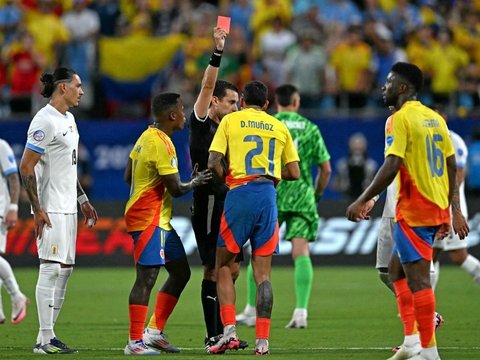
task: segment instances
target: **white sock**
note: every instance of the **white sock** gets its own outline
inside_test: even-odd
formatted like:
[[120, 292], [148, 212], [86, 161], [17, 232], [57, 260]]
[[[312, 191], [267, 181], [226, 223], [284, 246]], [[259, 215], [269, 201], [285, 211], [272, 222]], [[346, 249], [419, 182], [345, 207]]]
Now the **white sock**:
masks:
[[13, 301], [20, 297], [24, 295], [19, 291], [19, 287], [10, 264], [2, 257], [0, 255], [0, 277], [3, 281], [3, 285], [9, 294], [12, 300]]
[[431, 286], [434, 291], [436, 287], [439, 279], [440, 267], [439, 262], [437, 261], [435, 262], [434, 262], [432, 267], [430, 271], [430, 276]]
[[303, 308], [296, 308], [294, 309], [293, 318], [307, 318], [307, 309]]
[[436, 346], [432, 346], [434, 347], [422, 348], [421, 355], [424, 359], [429, 360], [440, 360], [439, 353], [438, 355], [438, 350]]
[[461, 265], [461, 267], [469, 273], [477, 284], [480, 284], [480, 261], [476, 258], [473, 256], [469, 254], [465, 260]]
[[56, 322], [64, 302], [67, 284], [69, 278], [73, 271], [73, 267], [68, 267], [66, 268], [61, 268], [60, 273], [55, 284], [54, 300], [53, 319], [54, 324]]
[[48, 344], [55, 335], [53, 329], [53, 317], [55, 284], [60, 273], [60, 264], [56, 263], [45, 263], [40, 265], [38, 281], [36, 287], [36, 299], [38, 315], [40, 327], [41, 339], [40, 343], [43, 345]]
[[403, 345], [407, 347], [413, 347], [417, 345], [420, 345], [420, 340], [418, 332], [417, 334], [407, 335], [404, 337], [404, 341]]

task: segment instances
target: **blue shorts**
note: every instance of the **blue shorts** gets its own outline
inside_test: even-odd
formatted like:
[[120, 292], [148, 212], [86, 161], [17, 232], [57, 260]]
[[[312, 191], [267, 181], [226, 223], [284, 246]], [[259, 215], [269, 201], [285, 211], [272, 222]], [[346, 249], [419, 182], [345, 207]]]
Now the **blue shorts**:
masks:
[[183, 244], [175, 230], [166, 230], [152, 225], [143, 231], [131, 232], [130, 234], [134, 241], [134, 260], [135, 264], [150, 266], [160, 266], [165, 265], [166, 262], [178, 260], [185, 258], [186, 254]]
[[278, 252], [278, 243], [279, 239], [278, 232], [278, 215], [276, 201], [276, 194], [273, 182], [257, 182], [253, 181], [233, 189], [228, 192], [225, 200], [224, 209], [221, 220], [220, 232], [217, 243], [217, 247], [226, 247], [228, 251], [235, 254], [239, 253], [244, 244], [249, 240], [251, 245], [253, 255], [268, 256]]
[[395, 223], [393, 230], [394, 244], [393, 252], [399, 257], [401, 264], [414, 262], [423, 259], [431, 261], [433, 252], [432, 247], [435, 235], [439, 227], [440, 226], [411, 227], [407, 225], [405, 221], [402, 220]]

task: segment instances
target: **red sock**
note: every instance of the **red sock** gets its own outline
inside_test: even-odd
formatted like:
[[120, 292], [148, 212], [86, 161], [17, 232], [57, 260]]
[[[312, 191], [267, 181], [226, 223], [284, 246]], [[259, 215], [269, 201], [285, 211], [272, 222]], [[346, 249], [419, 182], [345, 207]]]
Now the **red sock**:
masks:
[[256, 339], [269, 339], [270, 327], [271, 319], [267, 318], [258, 318], [257, 316], [256, 321]]
[[394, 282], [393, 283], [397, 300], [398, 308], [403, 325], [404, 329], [404, 335], [411, 335], [414, 333], [415, 315], [413, 304], [413, 297], [410, 289], [408, 286], [405, 278]]
[[413, 293], [413, 298], [415, 313], [415, 317], [418, 324], [418, 328], [420, 335], [421, 344], [423, 348], [431, 347], [436, 345], [434, 320], [435, 304], [435, 296], [432, 288], [424, 289], [417, 292]]
[[156, 326], [158, 330], [163, 331], [163, 330], [168, 319], [176, 305], [179, 299], [172, 295], [162, 292], [158, 292], [154, 312], [155, 314]]
[[222, 323], [224, 327], [228, 325], [236, 325], [236, 314], [235, 305], [233, 304], [227, 304], [225, 305], [221, 305], [220, 308], [220, 314]]
[[143, 337], [143, 332], [148, 310], [148, 306], [142, 305], [130, 304], [129, 307], [130, 329], [129, 327], [130, 340], [141, 340]]

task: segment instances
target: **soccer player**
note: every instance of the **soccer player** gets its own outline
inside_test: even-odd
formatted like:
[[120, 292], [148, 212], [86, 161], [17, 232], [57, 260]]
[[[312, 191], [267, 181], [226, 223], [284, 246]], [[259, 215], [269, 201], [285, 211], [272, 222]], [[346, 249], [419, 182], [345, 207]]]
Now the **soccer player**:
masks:
[[[330, 178], [331, 173], [330, 156], [318, 127], [308, 119], [298, 114], [301, 99], [297, 89], [293, 85], [285, 84], [275, 89], [275, 95], [278, 113], [274, 116], [284, 123], [289, 130], [301, 160], [300, 165], [301, 176], [299, 180], [291, 182], [281, 181], [277, 187], [277, 200], [279, 224], [286, 222], [287, 229], [286, 238], [292, 244], [292, 256], [294, 263], [296, 307], [291, 320], [285, 328], [307, 328], [307, 311], [313, 280], [313, 266], [310, 258], [309, 243], [315, 241], [317, 233], [319, 220], [317, 205]], [[249, 296], [246, 307], [243, 313], [237, 315], [237, 322], [252, 326], [255, 324], [255, 290], [254, 276], [247, 276], [247, 292]], [[312, 183], [312, 166], [317, 166], [317, 174], [314, 187]], [[248, 274], [252, 273], [250, 264]]]
[[[444, 119], [437, 113], [415, 100], [423, 82], [423, 75], [420, 69], [412, 64], [399, 62], [393, 65], [382, 89], [386, 106], [394, 106], [395, 112], [386, 122], [386, 146], [384, 163], [370, 185], [347, 209], [347, 218], [352, 221], [359, 221], [368, 217], [365, 208], [368, 201], [383, 191], [399, 173], [399, 192], [396, 207], [396, 220], [393, 233], [395, 245], [389, 266], [389, 274], [395, 289], [400, 316], [404, 326], [405, 339], [401, 350], [394, 355], [394, 359], [402, 359], [411, 358], [433, 360], [439, 359], [434, 330], [435, 296], [430, 284], [430, 263], [432, 259], [432, 245], [435, 237], [444, 238], [450, 231], [450, 205], [451, 203], [454, 229], [463, 240], [468, 233], [468, 226], [457, 205], [458, 191], [455, 193], [455, 174], [456, 168], [453, 148]], [[417, 323], [420, 341], [415, 333], [415, 325]]]
[[[18, 203], [20, 191], [20, 184], [17, 165], [13, 151], [8, 143], [4, 140], [0, 138], [0, 255], [5, 254], [6, 248], [8, 230], [15, 227], [18, 219]], [[10, 265], [6, 259], [0, 256], [0, 325], [6, 321], [1, 298], [1, 287], [4, 286], [10, 296], [12, 305], [11, 320], [12, 324], [18, 324], [26, 317], [26, 311], [29, 301], [25, 295], [20, 290], [14, 274]]]
[[85, 223], [93, 227], [97, 220], [97, 214], [84, 192], [77, 178], [77, 164], [79, 135], [74, 116], [68, 110], [73, 107], [77, 107], [83, 94], [81, 79], [73, 70], [60, 67], [52, 73], [45, 73], [40, 77], [43, 84], [42, 95], [50, 99], [49, 103], [37, 112], [29, 126], [26, 146], [20, 165], [20, 173], [31, 204], [35, 224], [34, 228], [40, 262], [39, 275], [36, 287], [36, 300], [40, 327], [34, 352], [44, 354], [69, 354], [77, 352], [55, 337], [54, 326], [63, 305], [68, 280], [72, 273], [75, 260], [77, 225], [77, 201], [85, 218]]
[[[201, 286], [201, 298], [207, 335], [205, 339], [205, 350], [215, 343], [224, 330], [220, 318], [220, 310], [217, 298], [215, 268], [215, 261], [216, 243], [219, 232], [221, 215], [223, 210], [225, 195], [229, 188], [224, 184], [215, 184], [211, 182], [207, 185], [198, 187], [193, 190], [192, 225], [195, 235], [197, 246], [203, 267], [203, 278]], [[207, 169], [208, 151], [213, 138], [221, 120], [227, 114], [237, 111], [237, 104], [239, 100], [238, 89], [231, 83], [221, 80], [217, 80], [219, 68], [227, 34], [223, 29], [216, 27], [214, 31], [215, 48], [204, 74], [200, 91], [191, 114], [189, 124], [190, 131], [189, 138], [192, 167], [197, 165], [199, 170]], [[235, 280], [238, 276], [240, 268], [240, 262], [244, 259], [241, 251], [232, 265], [232, 275]], [[246, 343], [242, 342], [242, 348], [247, 347]]]
[[[136, 279], [129, 296], [129, 316], [130, 320], [129, 341], [124, 350], [125, 355], [151, 355], [158, 354], [158, 350], [168, 352], [179, 352], [180, 350], [169, 343], [163, 332], [165, 325], [190, 277], [190, 269], [182, 242], [170, 223], [172, 215], [172, 197], [178, 197], [196, 187], [207, 183], [212, 176], [209, 170], [198, 173], [195, 167], [190, 181], [185, 183], [180, 180], [176, 152], [170, 137], [174, 131], [183, 129], [185, 122], [184, 107], [179, 94], [171, 93], [163, 93], [155, 96], [152, 101], [152, 114], [154, 121], [153, 125], [143, 132], [132, 149], [125, 171], [125, 180], [131, 185], [130, 194], [125, 211], [125, 218], [127, 230], [132, 236], [134, 243], [134, 260], [136, 268]], [[154, 318], [155, 326], [144, 329], [148, 308], [148, 303], [151, 291], [155, 283], [161, 266], [165, 267], [169, 275], [162, 287], [158, 292], [154, 310]]]
[[[251, 260], [257, 288], [256, 317], [256, 341], [255, 354], [264, 355], [269, 353], [268, 341], [270, 330], [270, 321], [273, 302], [273, 294], [270, 278], [272, 254], [278, 250], [278, 225], [275, 186], [280, 179], [293, 180], [300, 178], [299, 159], [290, 133], [285, 125], [265, 112], [268, 106], [268, 88], [258, 80], [246, 84], [241, 102], [242, 110], [225, 116], [219, 126], [211, 145], [208, 166], [214, 173], [215, 181], [225, 181], [230, 189], [227, 193], [217, 244], [216, 257], [217, 292], [220, 304], [221, 319], [224, 326], [223, 336], [209, 349], [209, 353], [222, 353], [229, 349], [239, 349], [239, 342], [236, 331], [235, 308], [235, 289], [230, 267], [246, 241], [250, 239], [252, 254]], [[228, 170], [223, 166], [224, 159], [228, 160]]]

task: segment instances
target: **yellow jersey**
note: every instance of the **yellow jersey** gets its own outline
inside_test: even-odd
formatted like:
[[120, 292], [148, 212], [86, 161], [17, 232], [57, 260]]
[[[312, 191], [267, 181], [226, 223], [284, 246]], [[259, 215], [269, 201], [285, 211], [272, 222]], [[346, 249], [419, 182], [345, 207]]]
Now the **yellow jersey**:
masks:
[[446, 159], [454, 154], [454, 150], [445, 120], [439, 114], [417, 101], [408, 101], [396, 112], [388, 118], [385, 130], [385, 156], [394, 155], [404, 159], [400, 169], [398, 196], [396, 211], [396, 220], [405, 220], [409, 226], [435, 226], [444, 223], [450, 223], [449, 200], [449, 185], [448, 172], [446, 166]]
[[169, 136], [157, 128], [151, 127], [144, 131], [137, 141], [130, 154], [132, 162], [132, 171], [130, 195], [126, 205], [125, 214], [125, 219], [128, 232], [145, 230], [148, 226], [153, 225], [160, 227], [166, 230], [172, 230], [170, 222], [172, 215], [171, 195], [166, 188], [161, 179], [161, 175], [168, 175], [178, 173], [177, 160], [175, 148]]
[[219, 152], [226, 156], [229, 164], [226, 180], [227, 185], [232, 189], [263, 175], [280, 180], [282, 165], [299, 160], [291, 135], [288, 129], [282, 122], [262, 111], [251, 108], [246, 109], [226, 115], [220, 123], [209, 150]]

